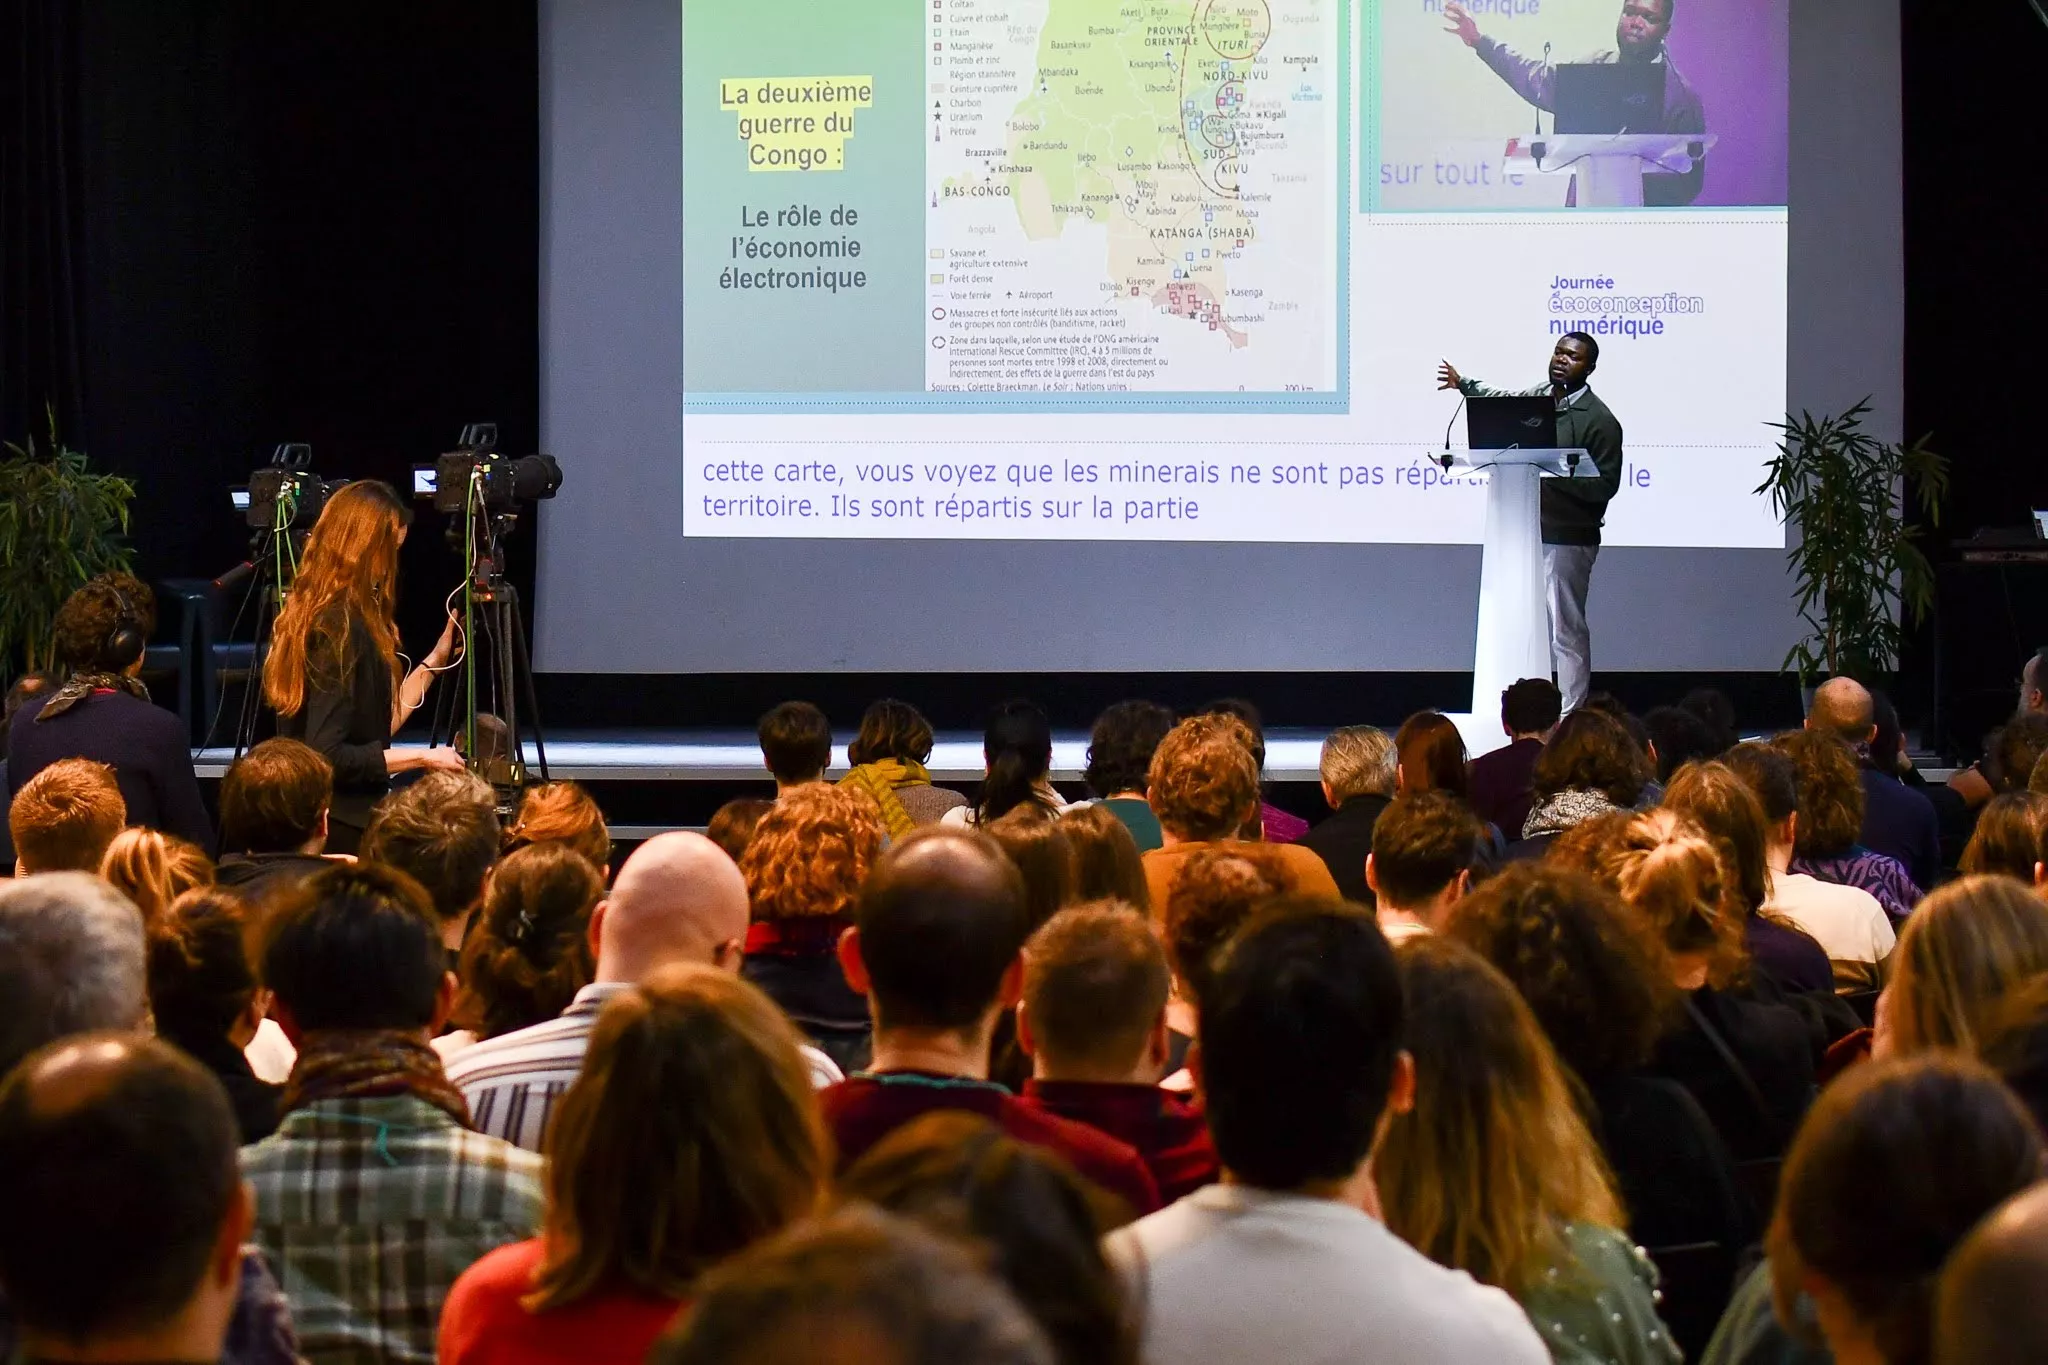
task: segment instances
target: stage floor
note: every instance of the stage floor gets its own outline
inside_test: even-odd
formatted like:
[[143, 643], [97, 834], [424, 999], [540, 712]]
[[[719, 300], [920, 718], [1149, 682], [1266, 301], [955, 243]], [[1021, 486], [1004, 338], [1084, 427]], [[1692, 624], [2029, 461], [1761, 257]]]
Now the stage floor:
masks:
[[[729, 782], [765, 780], [759, 747], [751, 730], [680, 730], [666, 731], [563, 730], [546, 736], [546, 749], [551, 777], [587, 782]], [[1275, 782], [1316, 782], [1324, 730], [1276, 729], [1267, 732], [1267, 780]], [[928, 767], [934, 780], [943, 783], [978, 783], [985, 770], [979, 734], [946, 731], [938, 736]], [[1086, 760], [1087, 734], [1078, 731], [1055, 733], [1052, 777], [1057, 781], [1079, 781]], [[201, 778], [219, 778], [232, 756], [231, 748], [210, 748], [195, 753], [195, 767]], [[847, 765], [844, 744], [835, 746], [832, 776], [843, 774]], [[539, 757], [529, 742], [527, 748], [530, 767]]]

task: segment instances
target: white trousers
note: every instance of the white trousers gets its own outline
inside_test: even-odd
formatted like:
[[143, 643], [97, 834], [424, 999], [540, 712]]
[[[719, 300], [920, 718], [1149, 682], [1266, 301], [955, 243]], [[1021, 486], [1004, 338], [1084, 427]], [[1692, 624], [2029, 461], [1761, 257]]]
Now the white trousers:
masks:
[[1600, 547], [1544, 544], [1543, 549], [1552, 660], [1565, 714], [1582, 706], [1590, 689], [1591, 667], [1590, 635], [1586, 610], [1593, 567]]

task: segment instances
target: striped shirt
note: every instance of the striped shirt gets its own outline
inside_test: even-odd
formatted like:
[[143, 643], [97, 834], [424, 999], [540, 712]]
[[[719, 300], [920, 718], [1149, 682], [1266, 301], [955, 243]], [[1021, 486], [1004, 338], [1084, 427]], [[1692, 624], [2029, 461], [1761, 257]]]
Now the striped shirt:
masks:
[[500, 1141], [463, 1129], [443, 1110], [409, 1094], [385, 1098], [319, 1101], [290, 1113], [275, 1134], [242, 1150], [242, 1169], [255, 1194], [256, 1220], [252, 1238], [268, 1259], [294, 1312], [301, 1353], [313, 1365], [363, 1365], [434, 1361], [440, 1308], [457, 1278], [491, 1249], [536, 1235], [543, 1217], [542, 1160]]
[[[598, 1015], [606, 1001], [629, 988], [632, 983], [602, 982], [584, 987], [560, 1017], [465, 1047], [446, 1062], [447, 1077], [463, 1092], [478, 1130], [532, 1151], [540, 1151], [553, 1108], [577, 1077]], [[821, 1089], [844, 1079], [838, 1067], [824, 1053], [807, 1046], [802, 1049], [815, 1087]]]

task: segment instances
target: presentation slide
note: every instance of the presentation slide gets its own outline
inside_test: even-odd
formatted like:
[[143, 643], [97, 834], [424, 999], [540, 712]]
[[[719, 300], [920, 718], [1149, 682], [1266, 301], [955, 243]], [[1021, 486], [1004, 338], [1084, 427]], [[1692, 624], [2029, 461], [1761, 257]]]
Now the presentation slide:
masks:
[[1069, 540], [1295, 543], [1473, 543], [1483, 523], [1483, 478], [1440, 468], [1439, 457], [1465, 442], [1455, 395], [1436, 391], [1439, 360], [1499, 387], [1537, 387], [1555, 341], [1577, 330], [1601, 344], [1593, 386], [1625, 425], [1629, 466], [1609, 516], [1609, 545], [1776, 548], [1784, 530], [1755, 490], [1786, 400], [1788, 0], [877, 0], [682, 0], [683, 535], [694, 538]]

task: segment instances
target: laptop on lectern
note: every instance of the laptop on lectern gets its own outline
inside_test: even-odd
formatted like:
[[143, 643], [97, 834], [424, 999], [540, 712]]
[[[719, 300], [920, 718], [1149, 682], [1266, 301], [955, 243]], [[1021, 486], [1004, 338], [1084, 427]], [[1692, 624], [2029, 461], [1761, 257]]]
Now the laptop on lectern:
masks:
[[1512, 449], [1557, 449], [1557, 414], [1554, 397], [1545, 394], [1534, 396], [1474, 397], [1468, 401], [1468, 436], [1471, 449], [1475, 451]]
[[1660, 62], [1560, 64], [1554, 68], [1554, 133], [1558, 135], [1649, 134], [1663, 132], [1668, 67]]

